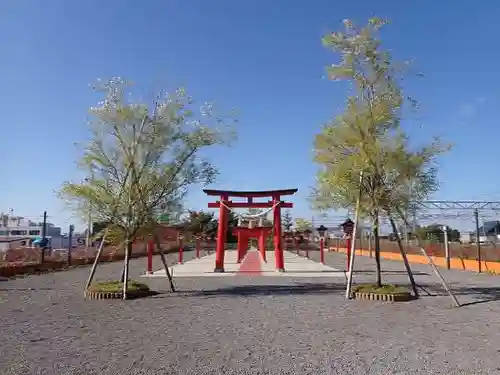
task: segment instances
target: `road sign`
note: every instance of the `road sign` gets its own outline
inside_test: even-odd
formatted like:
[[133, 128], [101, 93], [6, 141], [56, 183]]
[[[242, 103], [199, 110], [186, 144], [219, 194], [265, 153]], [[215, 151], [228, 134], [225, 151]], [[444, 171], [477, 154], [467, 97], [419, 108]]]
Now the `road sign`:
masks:
[[168, 224], [170, 220], [170, 217], [168, 213], [164, 213], [159, 216], [157, 221], [161, 224]]

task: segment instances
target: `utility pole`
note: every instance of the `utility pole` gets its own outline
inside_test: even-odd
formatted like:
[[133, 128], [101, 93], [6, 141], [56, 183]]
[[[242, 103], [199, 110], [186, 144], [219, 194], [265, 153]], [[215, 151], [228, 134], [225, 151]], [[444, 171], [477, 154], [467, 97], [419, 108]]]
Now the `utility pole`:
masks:
[[446, 265], [447, 269], [450, 269], [450, 256], [449, 245], [448, 232], [448, 228], [446, 225], [442, 227], [444, 238], [445, 255], [446, 261]]
[[45, 253], [46, 243], [47, 222], [47, 211], [44, 211], [43, 216], [42, 232], [41, 251], [41, 264], [44, 264]]
[[[416, 221], [416, 205], [413, 204], [412, 207], [412, 238], [415, 239], [416, 237], [417, 228]], [[412, 246], [414, 243], [414, 241], [412, 241]]]
[[86, 251], [87, 253], [90, 246], [91, 231], [92, 225], [92, 217], [91, 208], [89, 207], [88, 213], [87, 224], [86, 243]]
[[[92, 223], [92, 208], [89, 202], [87, 221], [87, 228], [86, 239], [85, 243], [86, 251], [87, 253], [90, 246], [91, 237]], [[93, 180], [94, 176], [93, 171], [91, 175], [91, 180]], [[85, 178], [85, 182], [90, 182], [89, 178]]]
[[45, 241], [46, 237], [47, 227], [47, 211], [44, 211], [43, 216], [42, 233], [42, 242]]
[[481, 259], [481, 252], [480, 237], [479, 218], [479, 214], [478, 209], [474, 209], [474, 213], [476, 228], [476, 236], [477, 252], [478, 268], [478, 272], [480, 273], [482, 272]]
[[67, 261], [68, 265], [71, 265], [72, 261], [72, 253], [71, 255], [72, 249], [72, 242], [73, 238], [74, 226], [72, 225], [69, 226], [68, 241], [68, 246]]

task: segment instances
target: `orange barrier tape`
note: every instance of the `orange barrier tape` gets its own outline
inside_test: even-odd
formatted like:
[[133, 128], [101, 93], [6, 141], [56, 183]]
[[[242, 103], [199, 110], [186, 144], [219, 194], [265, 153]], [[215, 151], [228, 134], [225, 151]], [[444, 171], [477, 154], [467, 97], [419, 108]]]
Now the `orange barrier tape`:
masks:
[[[450, 258], [450, 268], [455, 269], [479, 272], [479, 262], [475, 260], [455, 258]], [[500, 274], [500, 262], [488, 261], [481, 261], [481, 270], [483, 271]], [[428, 260], [424, 255], [412, 254], [407, 254], [408, 261], [411, 263], [424, 264], [429, 264]], [[391, 260], [402, 261], [401, 254], [381, 251], [380, 253], [380, 257], [387, 260]], [[430, 256], [433, 261], [437, 266], [446, 267], [446, 260], [444, 257]], [[370, 256], [370, 251], [365, 249], [356, 249], [356, 255], [365, 256]], [[330, 247], [329, 251], [335, 251], [346, 253], [346, 249], [342, 248]], [[372, 255], [374, 255], [374, 251], [372, 251]]]

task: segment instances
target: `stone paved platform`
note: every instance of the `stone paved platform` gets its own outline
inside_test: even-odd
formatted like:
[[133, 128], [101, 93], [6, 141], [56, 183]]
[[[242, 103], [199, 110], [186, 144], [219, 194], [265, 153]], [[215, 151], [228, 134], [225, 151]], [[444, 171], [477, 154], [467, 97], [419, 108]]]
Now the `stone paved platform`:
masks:
[[[237, 251], [226, 251], [224, 265], [225, 269], [225, 273], [218, 273], [214, 272], [215, 258], [215, 254], [211, 254], [198, 259], [194, 259], [184, 263], [171, 266], [169, 269], [174, 277], [226, 277], [242, 275], [248, 276], [279, 277], [307, 278], [324, 277], [333, 277], [345, 279], [345, 271], [325, 265], [287, 251], [284, 252], [285, 268], [285, 272], [277, 272], [275, 269], [275, 258], [274, 251], [266, 251], [266, 257], [267, 263], [263, 261], [256, 249], [251, 249], [241, 263], [237, 263]], [[165, 271], [161, 269], [150, 274], [141, 277], [166, 277]]]

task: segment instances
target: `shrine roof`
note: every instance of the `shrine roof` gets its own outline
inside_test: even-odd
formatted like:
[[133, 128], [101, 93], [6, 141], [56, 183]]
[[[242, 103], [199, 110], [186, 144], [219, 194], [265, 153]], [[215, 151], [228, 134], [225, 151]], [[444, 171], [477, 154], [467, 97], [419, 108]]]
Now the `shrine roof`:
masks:
[[295, 194], [299, 190], [297, 189], [270, 190], [264, 191], [243, 191], [225, 190], [221, 190], [203, 189], [203, 192], [209, 196], [219, 196], [226, 195], [230, 197], [269, 197], [274, 195], [278, 195], [282, 196]]

